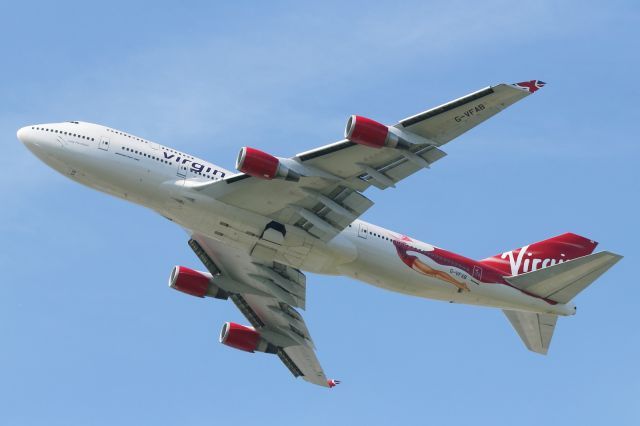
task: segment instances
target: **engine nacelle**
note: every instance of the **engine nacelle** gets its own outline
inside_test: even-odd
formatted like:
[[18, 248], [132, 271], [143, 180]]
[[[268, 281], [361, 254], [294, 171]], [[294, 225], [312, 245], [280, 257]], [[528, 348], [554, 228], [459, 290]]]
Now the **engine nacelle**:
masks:
[[390, 147], [391, 148], [409, 148], [412, 143], [402, 137], [402, 131], [362, 116], [352, 115], [348, 120], [345, 130], [345, 138], [352, 142], [367, 146], [374, 148]]
[[231, 322], [224, 323], [220, 333], [219, 341], [223, 344], [247, 352], [253, 352], [257, 351], [262, 352], [273, 353], [277, 353], [277, 347], [269, 343], [261, 337], [259, 332], [257, 332], [254, 328]]
[[206, 296], [221, 299], [227, 299], [228, 295], [226, 292], [213, 283], [212, 277], [210, 274], [190, 269], [183, 266], [173, 266], [169, 280], [169, 287], [190, 295], [202, 298]]
[[276, 178], [282, 178], [288, 180], [298, 180], [300, 175], [291, 170], [283, 164], [278, 158], [257, 149], [249, 147], [243, 147], [239, 152], [236, 163], [236, 169], [253, 177], [270, 180]]

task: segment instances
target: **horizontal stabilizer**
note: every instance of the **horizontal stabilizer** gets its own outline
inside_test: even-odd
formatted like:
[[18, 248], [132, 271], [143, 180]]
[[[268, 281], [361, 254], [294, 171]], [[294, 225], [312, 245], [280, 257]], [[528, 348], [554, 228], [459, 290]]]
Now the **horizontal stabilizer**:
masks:
[[567, 303], [616, 263], [623, 257], [607, 251], [581, 257], [531, 272], [504, 278], [512, 285], [529, 293], [561, 303]]
[[503, 311], [522, 340], [527, 348], [534, 352], [546, 355], [549, 348], [550, 343], [555, 327], [557, 319], [557, 315], [526, 312], [507, 310]]
[[592, 240], [573, 233], [566, 233], [545, 240], [523, 246], [523, 247], [505, 252], [480, 261], [480, 263], [501, 271], [506, 275], [517, 275], [536, 270], [565, 261], [572, 260], [593, 253], [598, 243]]

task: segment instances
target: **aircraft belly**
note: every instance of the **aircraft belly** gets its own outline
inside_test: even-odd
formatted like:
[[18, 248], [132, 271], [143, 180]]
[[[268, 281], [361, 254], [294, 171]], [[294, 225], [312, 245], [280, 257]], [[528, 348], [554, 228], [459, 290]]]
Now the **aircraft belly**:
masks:
[[[137, 182], [129, 187], [153, 197], [140, 202], [157, 211], [186, 228], [222, 242], [231, 248], [258, 256], [256, 260], [275, 261], [307, 271], [324, 274], [342, 274], [384, 289], [415, 296], [459, 303], [540, 312], [558, 312], [556, 308], [544, 301], [527, 295], [518, 290], [503, 284], [483, 283], [452, 267], [432, 262], [426, 257], [413, 253], [423, 264], [423, 268], [416, 267], [415, 262], [407, 264], [395, 247], [386, 240], [364, 239], [357, 236], [354, 230], [346, 230], [327, 243], [322, 243], [295, 227], [287, 225], [286, 237], [280, 244], [262, 238], [266, 226], [273, 219], [232, 206], [181, 186], [177, 182], [167, 181], [163, 184], [144, 182], [141, 178], [140, 183], [145, 186], [146, 190], [137, 190]], [[137, 180], [135, 175], [129, 179]]]
[[380, 247], [363, 244], [357, 244], [358, 255], [357, 260], [352, 263], [340, 266], [339, 271], [344, 274], [373, 285], [393, 291], [416, 296], [441, 300], [452, 300], [456, 295], [456, 289], [446, 283], [419, 274], [407, 266], [400, 260], [392, 247], [385, 248], [381, 243]]
[[552, 313], [562, 315], [567, 315], [567, 308], [563, 305], [553, 305], [540, 299], [528, 296], [513, 288], [498, 283], [483, 283], [470, 287], [470, 291], [459, 291], [449, 283], [430, 277], [423, 276], [405, 265], [392, 259], [369, 261], [365, 258], [359, 258], [356, 262], [338, 267], [340, 273], [375, 286], [396, 292], [414, 296], [457, 303], [543, 313]]
[[[539, 298], [533, 297], [507, 285], [499, 283], [485, 283], [459, 271], [436, 263], [431, 263], [428, 268], [411, 267], [401, 259], [393, 246], [387, 245], [385, 241], [360, 240], [356, 238], [358, 254], [356, 261], [338, 267], [339, 273], [384, 289], [415, 296], [458, 303], [527, 311], [565, 315], [569, 312], [566, 306], [551, 304]], [[424, 262], [429, 261], [423, 257]]]
[[180, 192], [180, 197], [176, 197], [180, 202], [180, 208], [176, 210], [159, 209], [158, 211], [183, 227], [196, 232], [223, 243], [231, 248], [249, 253], [259, 261], [276, 261], [299, 269], [310, 258], [309, 254], [313, 246], [311, 239], [303, 232], [287, 226], [287, 231], [282, 241], [276, 242], [263, 238], [265, 229], [272, 219], [227, 204], [208, 197], [200, 197], [191, 191]]

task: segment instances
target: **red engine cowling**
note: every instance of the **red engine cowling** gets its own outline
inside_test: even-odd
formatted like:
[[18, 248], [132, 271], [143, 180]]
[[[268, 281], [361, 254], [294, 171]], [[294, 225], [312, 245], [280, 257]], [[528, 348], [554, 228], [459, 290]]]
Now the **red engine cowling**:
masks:
[[239, 152], [236, 163], [236, 169], [253, 177], [270, 180], [276, 178], [283, 178], [287, 180], [298, 180], [300, 176], [285, 166], [278, 158], [257, 149], [249, 147], [243, 147]]
[[383, 124], [362, 116], [352, 115], [348, 121], [345, 130], [345, 138], [355, 143], [375, 148], [387, 147], [396, 148], [408, 148], [411, 144], [399, 136], [399, 131]]
[[243, 351], [252, 352], [259, 351], [261, 352], [276, 353], [278, 349], [273, 345], [266, 342], [254, 328], [231, 322], [224, 323], [220, 333], [219, 341], [223, 344]]
[[238, 170], [251, 176], [263, 179], [272, 179], [277, 176], [280, 163], [279, 159], [269, 154], [254, 148], [248, 147], [243, 147], [240, 151], [237, 159], [236, 166]]
[[386, 145], [389, 134], [389, 130], [387, 126], [378, 122], [362, 116], [352, 115], [348, 121], [345, 130], [345, 138], [353, 142], [375, 148], [380, 148]]
[[202, 298], [206, 296], [222, 299], [227, 299], [228, 295], [225, 291], [221, 289], [212, 282], [212, 277], [208, 274], [197, 271], [181, 266], [175, 266], [172, 270], [169, 280], [169, 286], [172, 288], [187, 294]]

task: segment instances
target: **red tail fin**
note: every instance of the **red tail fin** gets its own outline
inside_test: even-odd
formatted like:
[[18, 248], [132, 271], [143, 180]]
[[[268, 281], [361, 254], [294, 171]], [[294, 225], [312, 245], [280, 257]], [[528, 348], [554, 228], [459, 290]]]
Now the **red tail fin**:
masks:
[[511, 276], [529, 272], [559, 263], [587, 255], [593, 252], [598, 243], [581, 236], [571, 233], [566, 233], [561, 235], [539, 242], [528, 245], [514, 250], [508, 251], [480, 261], [480, 263], [501, 271], [506, 275]]

